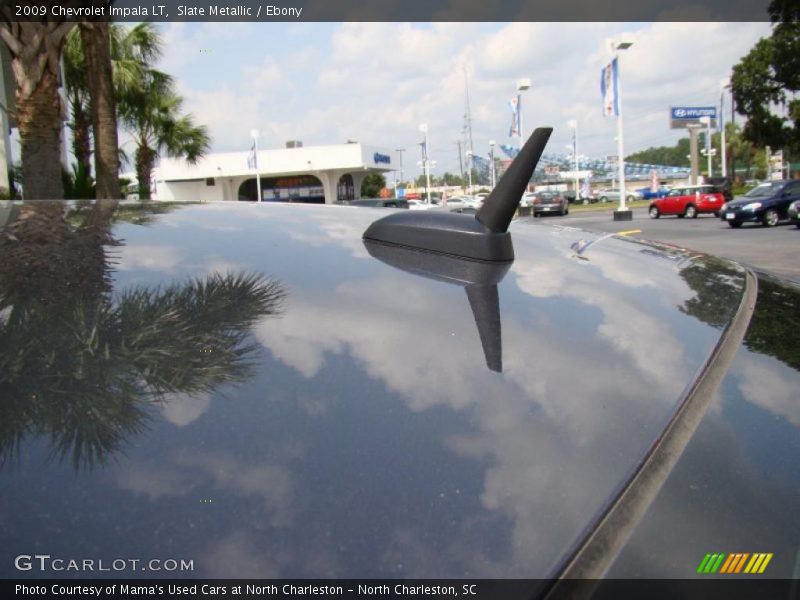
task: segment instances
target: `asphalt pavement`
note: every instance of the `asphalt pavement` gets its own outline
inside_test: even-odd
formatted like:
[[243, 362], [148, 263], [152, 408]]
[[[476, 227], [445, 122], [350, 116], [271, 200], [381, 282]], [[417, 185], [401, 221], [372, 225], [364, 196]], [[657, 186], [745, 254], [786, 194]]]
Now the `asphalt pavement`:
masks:
[[745, 223], [740, 229], [732, 229], [724, 222], [712, 215], [701, 215], [694, 219], [680, 219], [673, 216], [650, 219], [646, 208], [633, 209], [633, 221], [613, 222], [613, 213], [609, 211], [595, 211], [573, 212], [564, 217], [550, 216], [535, 219], [542, 224], [561, 224], [595, 231], [616, 232], [640, 229], [641, 233], [635, 233], [630, 236], [656, 241], [664, 242], [685, 248], [730, 259], [741, 264], [800, 284], [800, 230], [791, 224], [783, 223], [771, 228]]

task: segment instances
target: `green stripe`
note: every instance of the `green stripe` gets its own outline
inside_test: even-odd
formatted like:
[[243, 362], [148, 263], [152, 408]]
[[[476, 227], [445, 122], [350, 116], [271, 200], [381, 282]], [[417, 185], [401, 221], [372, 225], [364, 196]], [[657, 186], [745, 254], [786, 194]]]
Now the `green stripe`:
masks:
[[713, 554], [711, 557], [709, 562], [707, 563], [705, 568], [703, 572], [705, 573], [709, 573], [711, 568], [716, 561], [718, 557], [718, 554]]
[[701, 562], [696, 572], [700, 573], [704, 572], [705, 567], [711, 557], [711, 554], [706, 554], [704, 558]]
[[726, 556], [726, 554], [725, 553], [721, 553], [718, 559], [714, 565], [710, 572], [712, 573], [716, 573], [717, 572]]

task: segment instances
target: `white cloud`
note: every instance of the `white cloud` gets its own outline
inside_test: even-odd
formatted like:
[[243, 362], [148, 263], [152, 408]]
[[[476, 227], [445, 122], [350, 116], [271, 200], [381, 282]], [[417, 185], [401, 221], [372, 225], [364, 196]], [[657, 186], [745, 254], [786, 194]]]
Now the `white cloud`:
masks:
[[754, 356], [748, 360], [743, 360], [737, 371], [741, 375], [742, 379], [739, 384], [739, 388], [747, 401], [763, 408], [774, 414], [788, 419], [792, 424], [800, 426], [800, 403], [798, 399], [796, 372], [782, 364], [774, 361], [757, 360]]
[[182, 256], [179, 250], [173, 246], [157, 244], [145, 244], [130, 242], [114, 249], [114, 268], [120, 271], [128, 271], [139, 270], [163, 272], [173, 272], [175, 268], [182, 260]]
[[175, 393], [166, 395], [161, 406], [161, 411], [166, 420], [179, 427], [184, 427], [195, 421], [207, 411], [211, 403], [211, 398], [210, 394], [204, 393], [186, 394], [188, 393]]

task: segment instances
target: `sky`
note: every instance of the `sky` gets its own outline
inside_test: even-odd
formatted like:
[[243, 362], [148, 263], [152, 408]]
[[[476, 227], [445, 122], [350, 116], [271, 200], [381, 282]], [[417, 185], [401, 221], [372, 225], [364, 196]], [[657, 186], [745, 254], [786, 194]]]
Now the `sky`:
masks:
[[[616, 120], [602, 117], [599, 85], [601, 68], [611, 59], [603, 41], [623, 33], [633, 34], [634, 46], [621, 53], [620, 73], [622, 89], [625, 155], [652, 146], [673, 145], [684, 132], [669, 130], [668, 106], [706, 106], [720, 103], [721, 82], [758, 39], [770, 34], [769, 23], [646, 23], [168, 23], [159, 25], [165, 43], [160, 68], [174, 75], [188, 111], [210, 130], [213, 152], [249, 150], [251, 128], [260, 129], [259, 148], [281, 148], [287, 140], [300, 140], [306, 145], [336, 144], [351, 140], [390, 149], [403, 147], [406, 179], [419, 173], [421, 122], [429, 125], [430, 158], [436, 161], [435, 174], [459, 171], [457, 146], [464, 124], [466, 70], [472, 117], [474, 153], [488, 154], [490, 139], [500, 144], [517, 143], [508, 136], [512, 116], [508, 104], [520, 78], [530, 78], [532, 85], [522, 96], [524, 128], [528, 135], [537, 125], [555, 128], [546, 151], [566, 154], [573, 136], [567, 121], [578, 121], [579, 153], [595, 157], [616, 154]], [[726, 96], [726, 115], [730, 119], [730, 96]]]

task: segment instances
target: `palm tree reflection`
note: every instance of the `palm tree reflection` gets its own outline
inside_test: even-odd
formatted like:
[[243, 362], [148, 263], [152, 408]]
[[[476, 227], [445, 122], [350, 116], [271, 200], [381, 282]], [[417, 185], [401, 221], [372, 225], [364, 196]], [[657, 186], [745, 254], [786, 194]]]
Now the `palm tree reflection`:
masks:
[[0, 235], [0, 465], [15, 455], [26, 436], [48, 436], [56, 456], [69, 459], [76, 468], [93, 466], [120, 449], [127, 437], [145, 428], [152, 407], [171, 393], [208, 393], [224, 383], [244, 380], [251, 371], [255, 345], [247, 342], [249, 329], [262, 317], [279, 314], [285, 291], [279, 282], [256, 274], [216, 274], [160, 288], [137, 287], [117, 293], [112, 290], [107, 247], [120, 244], [108, 233], [116, 206], [97, 202], [79, 227], [66, 213], [63, 203], [24, 204]]

